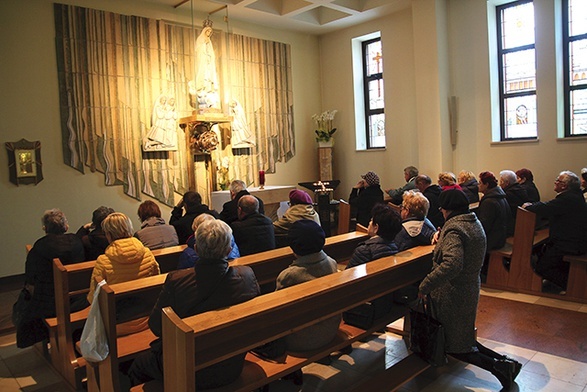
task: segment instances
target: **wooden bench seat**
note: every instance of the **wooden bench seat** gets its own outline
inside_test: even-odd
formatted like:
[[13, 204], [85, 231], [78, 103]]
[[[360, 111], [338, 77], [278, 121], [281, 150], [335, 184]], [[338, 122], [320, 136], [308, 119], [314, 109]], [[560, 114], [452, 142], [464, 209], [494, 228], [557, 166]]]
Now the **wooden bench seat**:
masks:
[[[299, 330], [361, 304], [420, 280], [430, 271], [433, 245], [412, 249], [337, 273], [264, 295], [234, 306], [181, 319], [169, 308], [164, 308], [163, 323], [164, 366], [165, 372], [164, 391], [195, 391], [195, 371], [211, 365], [239, 353], [246, 352], [255, 347]], [[288, 353], [284, 360], [277, 363], [264, 361], [247, 353], [245, 369], [237, 381], [219, 390], [249, 391], [267, 384], [308, 364], [348, 345], [354, 341], [368, 335], [405, 314], [405, 309], [399, 304], [388, 315], [377, 321], [371, 329], [364, 330], [342, 323], [336, 339], [326, 347], [303, 355]], [[157, 383], [148, 383], [132, 390], [156, 390], [162, 386]], [[411, 368], [402, 377], [406, 380], [410, 378]]]
[[[87, 295], [95, 260], [86, 262], [63, 265], [59, 259], [53, 259], [53, 268], [56, 317], [44, 319], [49, 331], [49, 359], [55, 368], [74, 389], [80, 389], [82, 385], [82, 380], [86, 377], [85, 368], [86, 363], [84, 359], [77, 356], [74, 349], [73, 332], [78, 329], [82, 329], [90, 308], [75, 312], [71, 312], [70, 301], [72, 297]], [[151, 251], [159, 264], [161, 272], [168, 272], [177, 268], [179, 256], [187, 246], [180, 245]]]
[[[104, 325], [109, 348], [109, 353], [106, 359], [98, 363], [88, 363], [87, 370], [87, 390], [91, 392], [120, 390], [118, 366], [120, 362], [130, 360], [150, 349], [149, 343], [157, 338], [148, 328], [144, 330], [124, 336], [117, 336], [117, 325], [137, 318], [148, 317], [156, 302], [167, 275], [163, 274], [111, 285], [105, 284], [101, 287], [98, 297], [98, 301]], [[130, 298], [140, 298], [140, 309], [135, 305], [126, 311], [124, 318], [119, 318], [117, 310], [119, 302], [128, 300]]]
[[580, 302], [587, 303], [587, 253], [582, 255], [567, 255], [563, 257], [563, 260], [570, 263], [570, 267], [568, 281], [567, 285], [566, 296], [570, 299], [576, 300]]
[[[501, 249], [490, 251], [487, 279], [484, 287], [508, 290], [518, 292], [529, 291], [540, 292], [542, 279], [533, 272], [530, 261], [533, 250], [538, 246], [544, 243], [548, 240], [549, 234], [548, 229], [535, 230], [536, 214], [519, 207], [518, 208], [514, 236], [509, 238]], [[509, 271], [504, 264], [504, 260], [509, 260]]]
[[[128, 360], [150, 348], [150, 344], [155, 338], [150, 331], [140, 333], [116, 339], [118, 350], [110, 354], [107, 361], [102, 362], [97, 366], [93, 366], [88, 372], [88, 391], [102, 391], [119, 390], [118, 375], [113, 373], [120, 361]], [[254, 254], [231, 260], [230, 265], [246, 265], [252, 268], [260, 284], [271, 282], [275, 282], [280, 272], [289, 266], [295, 257], [291, 249], [287, 247]], [[100, 294], [100, 309], [109, 314], [117, 312], [111, 308], [116, 306], [113, 299], [102, 299], [102, 296], [136, 295], [133, 291], [140, 291], [150, 290], [155, 286], [160, 285], [156, 290], [160, 291], [161, 287], [165, 280], [167, 274], [110, 285], [106, 284]], [[348, 260], [359, 242], [363, 241], [368, 237], [366, 233], [358, 232], [352, 232], [326, 239], [325, 250], [341, 258]], [[151, 308], [155, 305], [156, 297], [149, 301], [145, 298], [145, 304]], [[132, 343], [132, 347], [124, 347], [123, 342], [129, 339]], [[112, 330], [114, 320], [110, 317], [108, 321]], [[114, 344], [115, 332], [110, 339], [110, 345]]]

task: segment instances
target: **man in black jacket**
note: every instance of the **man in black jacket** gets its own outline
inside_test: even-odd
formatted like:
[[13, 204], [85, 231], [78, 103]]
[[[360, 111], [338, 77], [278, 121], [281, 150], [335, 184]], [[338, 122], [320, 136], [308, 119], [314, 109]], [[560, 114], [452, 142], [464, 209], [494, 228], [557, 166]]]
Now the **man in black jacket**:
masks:
[[[225, 203], [224, 204], [222, 210], [219, 215], [221, 220], [225, 222], [230, 225], [234, 221], [238, 220], [238, 203], [241, 197], [247, 195], [251, 194], [247, 191], [245, 183], [241, 180], [235, 180], [231, 182], [229, 190], [230, 192], [231, 200]], [[264, 205], [263, 201], [259, 198], [255, 196], [259, 203], [259, 212], [264, 215]]]
[[235, 241], [239, 248], [240, 255], [243, 256], [268, 250], [275, 249], [275, 236], [273, 223], [268, 217], [260, 213], [258, 200], [253, 195], [243, 195], [238, 202], [238, 214], [239, 220], [232, 222], [233, 236]]
[[[193, 268], [172, 271], [167, 277], [156, 304], [149, 318], [149, 327], [158, 339], [151, 343], [151, 350], [137, 357], [129, 370], [129, 376], [132, 384], [136, 385], [154, 379], [163, 380], [162, 341], [162, 315], [161, 311], [164, 307], [171, 306], [177, 315], [183, 318], [247, 301], [261, 294], [253, 269], [247, 266], [229, 266], [226, 256], [230, 253], [231, 234], [229, 226], [220, 220], [208, 220], [199, 225], [195, 234], [197, 247], [200, 258]], [[196, 372], [196, 390], [219, 387], [230, 383], [240, 376], [246, 353], [242, 353]]]
[[504, 170], [500, 172], [499, 185], [506, 194], [506, 200], [510, 208], [511, 216], [512, 218], [509, 222], [508, 231], [508, 235], [512, 235], [514, 231], [517, 208], [525, 203], [530, 201], [530, 199], [525, 188], [517, 182], [517, 178], [515, 172], [508, 170]]
[[542, 277], [560, 287], [560, 291], [564, 291], [567, 285], [569, 270], [569, 263], [563, 261], [563, 256], [568, 254], [573, 255], [584, 254], [587, 250], [587, 205], [581, 192], [579, 178], [575, 173], [568, 171], [562, 171], [554, 182], [554, 190], [558, 193], [555, 198], [546, 202], [527, 203], [522, 206], [528, 210], [549, 219], [550, 239], [543, 249], [543, 253], [536, 263], [535, 270]]
[[430, 204], [427, 217], [436, 228], [441, 228], [444, 223], [444, 218], [442, 214], [439, 209], [440, 206], [439, 201], [439, 197], [442, 190], [438, 184], [432, 184], [432, 181], [430, 177], [426, 175], [418, 175], [415, 180], [415, 184], [417, 188], [428, 200]]
[[215, 210], [210, 210], [206, 204], [202, 204], [202, 197], [198, 192], [188, 191], [173, 209], [170, 218], [169, 224], [175, 227], [178, 236], [179, 244], [186, 244], [188, 238], [193, 234], [192, 225], [194, 219], [202, 213], [208, 213], [218, 219], [218, 214]]

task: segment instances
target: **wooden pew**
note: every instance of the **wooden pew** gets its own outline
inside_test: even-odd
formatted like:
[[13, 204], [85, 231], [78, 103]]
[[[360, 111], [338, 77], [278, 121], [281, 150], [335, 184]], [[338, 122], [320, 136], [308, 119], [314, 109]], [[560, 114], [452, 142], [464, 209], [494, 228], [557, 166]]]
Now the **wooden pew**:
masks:
[[587, 254], [581, 255], [567, 255], [563, 257], [563, 260], [570, 263], [570, 267], [567, 288], [565, 297], [570, 300], [585, 303], [587, 303]]
[[[101, 288], [98, 297], [98, 301], [105, 328], [109, 350], [109, 354], [106, 359], [98, 363], [88, 363], [87, 370], [87, 388], [88, 392], [109, 391], [120, 391], [119, 366], [119, 362], [130, 360], [150, 348], [149, 343], [157, 337], [148, 329], [139, 332], [119, 337], [117, 333], [117, 327], [119, 323], [150, 315], [151, 310], [155, 304], [167, 275], [167, 273], [112, 285], [104, 284]], [[140, 297], [141, 308], [126, 312], [125, 318], [117, 320], [117, 302]]]
[[338, 208], [338, 223], [337, 234], [349, 233], [350, 229], [351, 215], [351, 211], [350, 204], [342, 199], [340, 198]]
[[[274, 283], [279, 273], [289, 266], [296, 257], [290, 247], [283, 247], [275, 249], [241, 257], [231, 261], [229, 265], [248, 265], [254, 270], [258, 283], [262, 285], [270, 283]], [[336, 260], [339, 264], [343, 264], [349, 260], [352, 255], [355, 248], [362, 242], [369, 238], [366, 231], [355, 231], [326, 238], [324, 249], [327, 254]]]
[[[154, 381], [131, 390], [195, 391], [195, 371], [211, 365], [239, 353], [245, 352], [260, 345], [299, 330], [387, 293], [391, 292], [422, 279], [431, 270], [431, 257], [433, 245], [416, 248], [343, 271], [258, 297], [244, 303], [182, 319], [178, 317], [171, 308], [165, 308], [163, 318], [164, 370], [164, 386]], [[214, 391], [250, 391], [263, 386], [302, 367], [367, 336], [405, 314], [405, 309], [398, 304], [392, 312], [376, 322], [370, 330], [364, 330], [341, 323], [339, 333], [332, 343], [321, 349], [305, 353], [288, 353], [283, 360], [268, 362], [248, 353], [242, 374], [234, 383]], [[415, 365], [403, 367], [397, 376], [406, 380], [411, 378], [413, 372], [421, 372], [422, 362], [414, 361]]]
[[[82, 386], [82, 381], [86, 376], [85, 368], [86, 362], [83, 358], [77, 356], [74, 349], [74, 343], [72, 335], [73, 331], [83, 328], [89, 308], [72, 313], [70, 306], [70, 298], [79, 295], [84, 295], [88, 293], [91, 276], [95, 263], [94, 261], [63, 265], [59, 259], [54, 259], [53, 265], [56, 317], [45, 319], [45, 323], [49, 329], [50, 343], [49, 357], [54, 367], [66, 380], [74, 388], [79, 390]], [[186, 247], [186, 244], [154, 250], [152, 252], [160, 266], [161, 273], [168, 272], [177, 268], [179, 256]]]
[[[506, 245], [500, 249], [491, 251], [489, 261], [487, 280], [483, 287], [502, 289], [518, 292], [537, 293], [541, 293], [542, 284], [542, 280], [532, 269], [530, 262], [532, 252], [535, 247], [544, 243], [548, 240], [548, 229], [535, 230], [536, 214], [519, 207], [518, 208], [514, 236], [506, 241]], [[505, 258], [510, 260], [510, 267], [508, 272], [503, 262]]]
[[93, 261], [64, 265], [57, 257], [53, 262], [53, 270], [56, 317], [43, 320], [49, 329], [50, 343], [50, 356], [51, 362], [56, 369], [66, 380], [71, 386], [77, 389], [81, 387], [82, 380], [85, 376], [85, 360], [75, 355], [72, 333], [75, 329], [82, 328], [88, 313], [88, 308], [71, 313], [70, 299], [73, 297], [87, 295], [92, 272], [96, 261]]
[[[149, 342], [155, 339], [152, 333], [143, 331], [135, 335], [127, 336], [117, 339], [116, 330], [116, 320], [110, 316], [116, 314], [115, 301], [111, 298], [103, 300], [103, 296], [117, 297], [134, 295], [133, 290], [145, 292], [153, 290], [155, 285], [159, 287], [154, 289], [159, 291], [165, 280], [166, 274], [161, 275], [112, 285], [104, 285], [100, 294], [100, 308], [103, 313], [110, 315], [107, 323], [104, 319], [104, 323], [110, 331], [108, 335], [109, 346], [113, 346], [117, 340], [117, 351], [112, 351], [106, 360], [88, 369], [88, 391], [118, 391], [120, 387], [118, 377], [118, 364], [122, 361], [128, 360], [150, 348]], [[279, 273], [289, 266], [295, 257], [290, 247], [285, 247], [238, 258], [231, 261], [229, 265], [246, 265], [252, 268], [260, 285], [275, 281]], [[358, 244], [368, 238], [367, 233], [361, 232], [353, 232], [326, 238], [325, 251], [343, 260], [348, 260]], [[145, 304], [149, 304], [152, 309], [156, 299], [151, 301], [145, 298]]]
[[186, 249], [187, 245], [183, 244], [154, 250], [151, 251], [158, 263], [160, 268], [160, 273], [166, 273], [177, 269], [179, 258], [182, 252]]

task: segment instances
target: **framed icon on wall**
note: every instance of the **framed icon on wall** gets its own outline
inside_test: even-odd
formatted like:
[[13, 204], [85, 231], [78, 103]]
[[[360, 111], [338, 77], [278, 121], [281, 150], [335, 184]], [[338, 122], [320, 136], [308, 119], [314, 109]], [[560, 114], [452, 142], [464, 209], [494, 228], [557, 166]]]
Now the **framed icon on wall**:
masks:
[[43, 180], [42, 172], [41, 151], [41, 143], [38, 141], [30, 142], [25, 139], [15, 142], [6, 142], [5, 145], [8, 153], [9, 167], [9, 180], [16, 185], [25, 184], [36, 184]]

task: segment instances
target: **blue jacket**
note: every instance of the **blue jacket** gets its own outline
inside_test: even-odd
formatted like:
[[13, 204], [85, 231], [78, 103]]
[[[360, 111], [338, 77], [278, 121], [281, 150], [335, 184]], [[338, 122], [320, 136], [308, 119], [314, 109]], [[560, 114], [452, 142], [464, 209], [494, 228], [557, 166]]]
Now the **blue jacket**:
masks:
[[384, 257], [398, 253], [398, 248], [394, 242], [386, 240], [378, 236], [374, 236], [358, 246], [355, 250], [352, 257], [347, 266], [346, 269], [362, 264]]
[[402, 222], [402, 229], [395, 237], [394, 241], [400, 251], [401, 251], [422, 245], [430, 245], [436, 229], [432, 223], [425, 217], [423, 221], [416, 218], [408, 218]]

